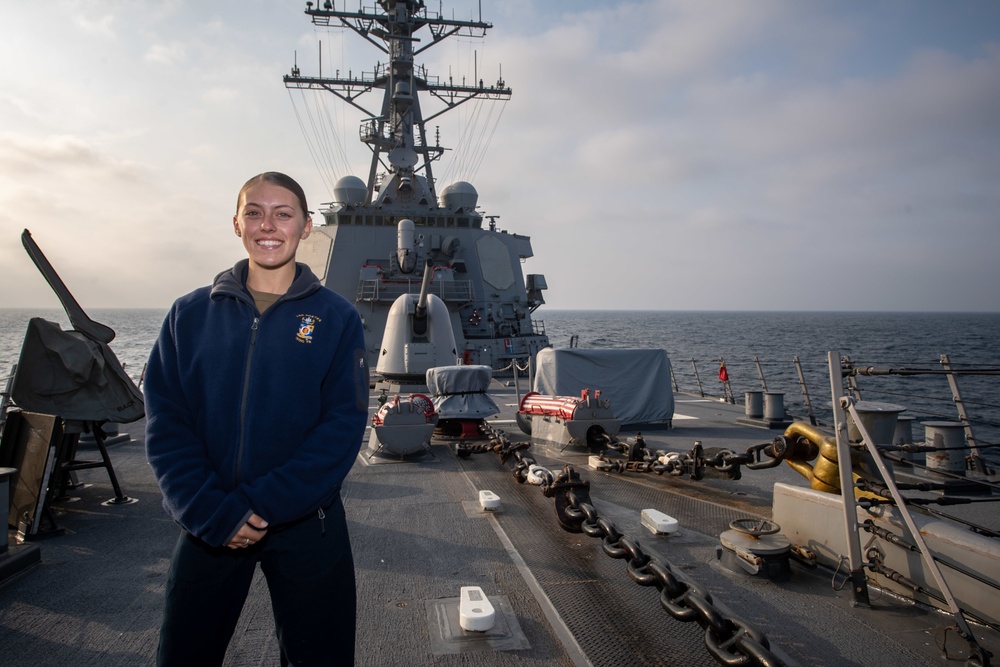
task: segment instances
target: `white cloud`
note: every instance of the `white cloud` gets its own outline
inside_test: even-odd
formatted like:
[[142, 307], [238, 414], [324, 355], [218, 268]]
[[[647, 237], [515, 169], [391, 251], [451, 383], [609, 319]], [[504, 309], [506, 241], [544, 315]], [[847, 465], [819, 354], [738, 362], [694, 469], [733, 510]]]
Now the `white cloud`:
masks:
[[164, 65], [180, 65], [187, 61], [187, 46], [183, 43], [175, 41], [168, 43], [159, 43], [150, 45], [143, 57], [146, 62]]
[[116, 21], [114, 15], [104, 15], [96, 19], [88, 19], [87, 17], [81, 16], [76, 19], [78, 24], [85, 32], [99, 37], [116, 38], [114, 27]]
[[[177, 283], [192, 288], [207, 279], [203, 265], [221, 266], [232, 261], [224, 247], [226, 207], [193, 188], [180, 192], [172, 191], [178, 180], [167, 180], [159, 167], [116, 158], [78, 137], [50, 137], [36, 143], [4, 135], [0, 137], [0, 163], [14, 166], [20, 174], [16, 184], [0, 183], [0, 210], [12, 213], [0, 218], [4, 265], [11, 268], [29, 289], [8, 291], [6, 305], [31, 306], [54, 298], [27, 258], [12, 241], [27, 227], [81, 304], [93, 306], [140, 306], [146, 303], [165, 304], [177, 296]], [[223, 221], [217, 228], [206, 228], [206, 221]]]
[[210, 105], [224, 107], [231, 106], [240, 99], [240, 94], [238, 90], [228, 87], [213, 87], [206, 90], [202, 96], [203, 100]]
[[[497, 26], [484, 40], [451, 40], [420, 55], [435, 76], [495, 81], [501, 71], [515, 94], [506, 106], [470, 103], [434, 121], [449, 148], [479, 120], [486, 129], [472, 137], [492, 140], [480, 163], [454, 150], [433, 166], [440, 183], [474, 176], [482, 207], [506, 230], [531, 235], [535, 253], [524, 270], [547, 275], [549, 306], [557, 308], [837, 308], [938, 306], [945, 291], [961, 309], [1000, 309], [1000, 294], [966, 286], [1000, 284], [1000, 269], [989, 251], [1000, 243], [1000, 36], [952, 13], [948, 30], [936, 30], [935, 16], [895, 2], [816, 4], [771, 0], [749, 3], [709, 3], [692, 0], [542, 2], [483, 3], [484, 18]], [[18, 4], [14, 18], [24, 29], [0, 46], [0, 57], [19, 66], [0, 71], [0, 112], [4, 118], [0, 163], [12, 177], [0, 183], [0, 211], [30, 211], [30, 224], [69, 272], [84, 276], [91, 260], [115, 244], [126, 258], [86, 284], [96, 305], [164, 305], [239, 256], [227, 230], [235, 191], [250, 174], [277, 167], [302, 180], [312, 201], [327, 201], [332, 177], [317, 174], [281, 78], [297, 56], [303, 74], [318, 73], [318, 39], [323, 39], [323, 73], [368, 71], [386, 56], [343, 30], [314, 31], [298, 8], [265, 3], [169, 1], [152, 12], [120, 0], [92, 0], [75, 5], [88, 24], [53, 21], [40, 9]], [[370, 154], [357, 140], [358, 115], [328, 95], [326, 109], [297, 107], [306, 126], [328, 113], [327, 131], [346, 147], [350, 166], [338, 157], [337, 169], [365, 175]], [[5, 216], [0, 260], [25, 261], [7, 248], [25, 218]], [[455, 17], [476, 17], [478, 1], [457, 2]], [[382, 100], [369, 96], [364, 104], [377, 111]], [[876, 278], [887, 286], [877, 291], [866, 288]]]

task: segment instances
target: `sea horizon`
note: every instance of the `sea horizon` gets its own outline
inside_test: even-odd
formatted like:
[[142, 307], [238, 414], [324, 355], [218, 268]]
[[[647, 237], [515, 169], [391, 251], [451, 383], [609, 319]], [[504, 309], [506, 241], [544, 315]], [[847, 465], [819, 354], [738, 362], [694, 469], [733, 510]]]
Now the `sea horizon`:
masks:
[[[1000, 369], [1000, 313], [923, 311], [732, 311], [565, 309], [535, 311], [532, 322], [548, 336], [552, 348], [613, 349], [662, 349], [668, 354], [672, 383], [677, 390], [720, 397], [725, 389], [741, 399], [748, 390], [782, 391], [789, 410], [803, 415], [806, 389], [826, 410], [830, 393], [829, 353], [835, 353], [861, 367], [919, 369], [940, 369], [944, 359], [955, 369]], [[89, 308], [88, 316], [116, 331], [111, 348], [134, 380], [140, 378], [168, 308]], [[61, 308], [0, 308], [0, 378], [18, 360], [27, 321], [39, 316], [69, 328], [68, 319]], [[995, 382], [985, 375], [963, 376], [959, 385], [989, 425], [982, 430], [985, 441], [999, 441], [1000, 409], [990, 407], [997, 404]], [[952, 395], [945, 378], [937, 375], [922, 383], [933, 387], [933, 393], [946, 399]], [[724, 388], [718, 377], [723, 362], [731, 383]], [[916, 399], [895, 396], [893, 400], [917, 406]], [[874, 389], [879, 380], [867, 377], [861, 384]]]

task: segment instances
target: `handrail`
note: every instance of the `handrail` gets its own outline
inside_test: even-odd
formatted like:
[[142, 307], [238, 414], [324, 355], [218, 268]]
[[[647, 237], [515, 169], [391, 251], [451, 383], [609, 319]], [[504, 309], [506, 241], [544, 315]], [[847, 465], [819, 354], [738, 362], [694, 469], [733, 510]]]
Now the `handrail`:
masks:
[[[961, 635], [973, 649], [979, 648], [975, 636], [942, 573], [937, 561], [929, 548], [893, 478], [885, 465], [874, 441], [858, 413], [853, 398], [841, 395], [838, 400], [838, 388], [842, 395], [841, 378], [834, 378], [833, 356], [838, 354], [831, 351], [831, 382], [834, 386], [834, 398], [840, 408], [840, 413], [849, 412], [862, 439], [862, 443], [870, 455], [885, 486], [889, 491], [925, 566], [930, 573], [944, 599]], [[855, 550], [860, 554], [860, 536], [858, 532], [855, 496], [846, 490], [853, 489], [850, 466], [840, 465], [845, 515], [848, 520], [849, 542], [853, 573]], [[850, 450], [846, 435], [846, 425], [838, 420], [837, 438], [838, 442], [838, 460], [850, 461]]]
[[[908, 414], [920, 420], [944, 420], [960, 422], [964, 427], [970, 450], [970, 469], [987, 473], [992, 456], [982, 457], [985, 450], [1000, 447], [1000, 405], [974, 400], [958, 390], [958, 376], [989, 378], [1000, 374], [1000, 368], [994, 365], [958, 367], [947, 355], [942, 355], [941, 367], [917, 364], [877, 366], [857, 363], [846, 357], [841, 357], [841, 371], [846, 379], [846, 392], [856, 400], [881, 400], [906, 405]], [[743, 392], [759, 390], [783, 392], [786, 396], [785, 407], [790, 418], [807, 420], [814, 425], [830, 424], [832, 420], [832, 405], [820, 410], [812, 400], [813, 388], [820, 375], [817, 364], [796, 356], [789, 362], [757, 357], [744, 361], [725, 358], [729, 387], [722, 383], [717, 387], [701, 375], [704, 364], [718, 364], [720, 357], [708, 359], [685, 359], [683, 364], [671, 364], [670, 381], [674, 392], [727, 401], [735, 393], [737, 404], [744, 404]], [[912, 385], [888, 384], [880, 378], [890, 378], [894, 376], [940, 378], [929, 386], [922, 385], [922, 391], [912, 391]], [[790, 362], [788, 369], [780, 367]]]

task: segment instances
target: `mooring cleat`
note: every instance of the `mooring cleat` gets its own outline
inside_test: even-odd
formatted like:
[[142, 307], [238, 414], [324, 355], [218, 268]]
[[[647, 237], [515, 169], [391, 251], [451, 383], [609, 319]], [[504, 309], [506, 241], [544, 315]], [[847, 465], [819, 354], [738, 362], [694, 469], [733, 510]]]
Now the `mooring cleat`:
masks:
[[479, 493], [479, 502], [482, 509], [486, 511], [495, 511], [501, 508], [501, 500], [499, 496], [490, 490], [481, 490]]
[[641, 511], [641, 524], [655, 534], [671, 534], [677, 531], [680, 523], [674, 518], [655, 509], [645, 509]]
[[495, 612], [494, 607], [480, 587], [465, 586], [461, 588], [459, 608], [460, 625], [465, 631], [480, 632], [485, 632], [493, 628], [495, 624]]

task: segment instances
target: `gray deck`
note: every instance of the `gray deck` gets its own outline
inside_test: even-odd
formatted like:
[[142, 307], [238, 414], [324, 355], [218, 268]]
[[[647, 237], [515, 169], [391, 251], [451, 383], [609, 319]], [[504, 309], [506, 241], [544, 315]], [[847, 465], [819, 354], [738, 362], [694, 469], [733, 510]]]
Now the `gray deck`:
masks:
[[[376, 461], [363, 452], [343, 488], [358, 574], [358, 665], [715, 665], [696, 624], [674, 622], [660, 608], [656, 589], [639, 587], [627, 577], [625, 562], [606, 557], [598, 540], [559, 529], [552, 503], [536, 486], [519, 485], [494, 453], [458, 459], [449, 444], [437, 444], [416, 462]], [[933, 643], [951, 621], [939, 613], [874, 595], [871, 610], [852, 607], [849, 594], [831, 589], [831, 572], [796, 569], [791, 580], [779, 583], [747, 578], [720, 570], [714, 560], [718, 534], [733, 518], [770, 513], [770, 486], [777, 480], [794, 482], [798, 476], [786, 468], [746, 473], [741, 481], [709, 479], [699, 482], [639, 474], [617, 475], [588, 470], [586, 452], [533, 447], [534, 458], [554, 470], [571, 461], [591, 484], [591, 495], [600, 514], [709, 589], [717, 604], [764, 630], [775, 651], [791, 665], [946, 665]], [[177, 529], [160, 508], [159, 494], [143, 456], [140, 423], [129, 428], [135, 439], [110, 450], [124, 492], [138, 503], [111, 507], [100, 504], [113, 495], [104, 469], [81, 471], [77, 501], [59, 505], [58, 523], [66, 533], [38, 541], [43, 563], [0, 584], [0, 663], [7, 665], [150, 665], [155, 648], [165, 573]], [[674, 429], [643, 431], [651, 449], [688, 450], [694, 440], [742, 451], [749, 443], [768, 441], [779, 433], [737, 424], [740, 408], [678, 396], [677, 411]], [[276, 665], [277, 653], [266, 589], [258, 577], [227, 657], [228, 665]], [[504, 631], [487, 638], [449, 634], [441, 616], [463, 585], [481, 586], [498, 608]], [[652, 507], [680, 519], [680, 534], [658, 538], [639, 526], [639, 510]], [[518, 441], [524, 438], [512, 423], [513, 389], [497, 399], [505, 408], [496, 423]], [[501, 512], [482, 513], [476, 501], [480, 489], [491, 489], [503, 499]], [[983, 643], [1000, 655], [994, 632]], [[957, 656], [962, 647], [953, 634], [948, 644]]]

